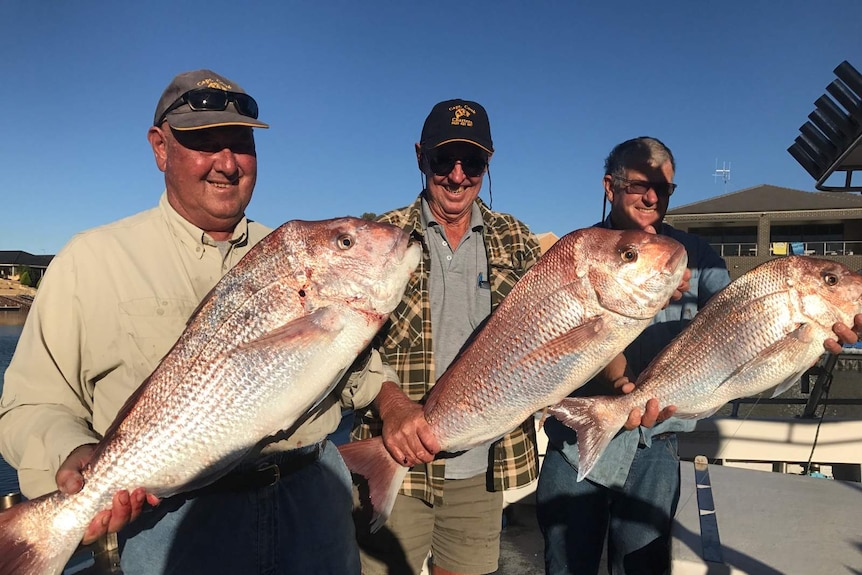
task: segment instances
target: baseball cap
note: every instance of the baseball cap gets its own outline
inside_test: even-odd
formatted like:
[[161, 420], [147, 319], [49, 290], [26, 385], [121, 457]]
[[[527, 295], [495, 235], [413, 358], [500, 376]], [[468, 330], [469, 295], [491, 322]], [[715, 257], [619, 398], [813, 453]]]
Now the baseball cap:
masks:
[[491, 155], [494, 151], [491, 136], [490, 125], [486, 111], [481, 105], [475, 102], [461, 99], [454, 99], [441, 102], [435, 105], [426, 119], [421, 133], [420, 146], [427, 150], [452, 142], [466, 142], [476, 145]]
[[[212, 127], [234, 125], [262, 128], [269, 128], [267, 124], [257, 120], [257, 103], [236, 83], [208, 69], [203, 69], [182, 73], [175, 76], [163, 93], [155, 110], [154, 125], [158, 125], [166, 119], [171, 127], [178, 130], [192, 130]], [[192, 108], [192, 104], [183, 99], [190, 91], [214, 89], [213, 97], [201, 99], [204, 105]], [[214, 101], [221, 104], [212, 106]], [[209, 104], [212, 108], [203, 107]], [[224, 97], [227, 92], [227, 101]]]

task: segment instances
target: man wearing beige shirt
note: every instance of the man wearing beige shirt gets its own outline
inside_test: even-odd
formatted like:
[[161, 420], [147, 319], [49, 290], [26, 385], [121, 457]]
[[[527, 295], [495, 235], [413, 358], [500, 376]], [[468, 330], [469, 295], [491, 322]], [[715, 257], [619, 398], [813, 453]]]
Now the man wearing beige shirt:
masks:
[[[253, 129], [269, 127], [258, 119], [257, 103], [233, 82], [207, 69], [177, 75], [160, 98], [148, 136], [158, 168], [165, 174], [166, 189], [156, 208], [75, 236], [54, 259], [42, 281], [5, 379], [0, 406], [0, 453], [18, 472], [22, 492], [30, 498], [58, 489], [71, 493], [82, 489], [81, 472], [127, 397], [143, 382], [181, 334], [190, 315], [216, 282], [271, 230], [244, 217], [256, 182], [257, 166]], [[97, 515], [83, 540], [87, 543], [106, 533], [119, 531], [122, 569], [126, 575], [174, 573], [359, 573], [359, 564], [350, 512], [352, 502], [350, 476], [335, 448], [324, 438], [338, 426], [342, 408], [357, 409], [371, 402], [386, 377], [377, 353], [362, 357], [331, 394], [285, 439], [267, 444], [225, 478], [202, 490], [160, 501], [140, 489], [115, 494], [112, 509]]]

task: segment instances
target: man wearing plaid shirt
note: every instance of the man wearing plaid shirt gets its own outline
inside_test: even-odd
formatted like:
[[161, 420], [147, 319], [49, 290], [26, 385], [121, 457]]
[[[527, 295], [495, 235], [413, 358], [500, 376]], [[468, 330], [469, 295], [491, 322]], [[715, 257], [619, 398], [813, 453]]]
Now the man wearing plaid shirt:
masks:
[[423, 259], [408, 284], [403, 299], [378, 337], [381, 355], [401, 380], [385, 382], [371, 410], [357, 415], [354, 440], [381, 434], [391, 455], [411, 469], [403, 483], [390, 518], [379, 532], [371, 534], [366, 521], [357, 520], [363, 575], [418, 574], [430, 549], [432, 557], [432, 574], [484, 574], [497, 570], [503, 501], [502, 490], [528, 484], [539, 475], [533, 418], [496, 442], [435, 460], [439, 446], [422, 414], [421, 402], [470, 336], [540, 256], [539, 241], [522, 222], [507, 214], [492, 211], [478, 197], [493, 149], [487, 113], [478, 102], [451, 100], [436, 104], [427, 118], [415, 153], [425, 181], [424, 190], [412, 205], [386, 213], [379, 219], [401, 227], [423, 244]]

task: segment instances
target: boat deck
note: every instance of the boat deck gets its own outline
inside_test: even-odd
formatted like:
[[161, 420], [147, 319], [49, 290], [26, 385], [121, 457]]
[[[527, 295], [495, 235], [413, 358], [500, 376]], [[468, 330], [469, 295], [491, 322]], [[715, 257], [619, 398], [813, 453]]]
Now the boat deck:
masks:
[[[702, 530], [701, 517], [709, 517], [708, 509], [700, 510], [697, 491], [709, 489], [695, 479], [694, 463], [681, 462], [681, 498], [673, 529], [671, 573], [675, 575], [736, 574], [764, 575], [793, 574], [858, 574], [862, 568], [862, 533], [859, 529], [859, 519], [862, 514], [862, 484], [851, 482], [714, 465], [708, 467], [718, 537], [711, 548], [709, 536], [704, 544], [703, 533], [711, 533], [706, 519]], [[704, 559], [705, 549], [718, 550], [714, 561]]]

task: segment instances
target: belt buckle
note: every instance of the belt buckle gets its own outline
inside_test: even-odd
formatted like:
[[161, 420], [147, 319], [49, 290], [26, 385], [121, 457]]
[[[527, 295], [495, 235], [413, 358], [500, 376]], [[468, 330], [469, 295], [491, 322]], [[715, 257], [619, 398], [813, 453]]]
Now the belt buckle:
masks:
[[262, 473], [272, 470], [273, 474], [273, 480], [263, 487], [270, 487], [276, 485], [281, 479], [279, 466], [275, 462], [268, 465], [257, 470]]

